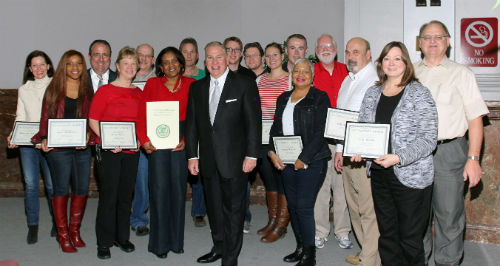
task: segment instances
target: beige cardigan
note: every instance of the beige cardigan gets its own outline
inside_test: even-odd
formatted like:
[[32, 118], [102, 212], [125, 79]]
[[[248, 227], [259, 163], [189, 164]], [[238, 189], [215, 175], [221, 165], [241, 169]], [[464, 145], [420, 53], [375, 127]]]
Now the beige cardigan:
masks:
[[45, 91], [47, 87], [52, 79], [47, 76], [41, 79], [30, 80], [28, 81], [18, 89], [18, 96], [16, 116], [16, 121], [31, 122], [40, 122], [41, 111], [42, 103]]

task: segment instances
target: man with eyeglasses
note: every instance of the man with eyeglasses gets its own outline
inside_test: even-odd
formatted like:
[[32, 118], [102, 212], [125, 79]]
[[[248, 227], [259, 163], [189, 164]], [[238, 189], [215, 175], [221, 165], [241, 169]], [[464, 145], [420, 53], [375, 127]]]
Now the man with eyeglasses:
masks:
[[152, 46], [146, 43], [137, 46], [136, 51], [138, 56], [139, 62], [139, 69], [134, 80], [134, 81], [146, 81], [152, 77], [156, 77], [154, 66], [155, 59], [154, 54], [154, 50]]
[[[438, 144], [434, 154], [434, 179], [432, 201], [433, 214], [430, 219], [429, 226], [424, 241], [426, 263], [433, 249], [435, 265], [459, 265], [464, 249], [464, 240], [465, 214], [463, 193], [465, 181], [469, 182], [469, 188], [476, 186], [481, 178], [481, 168], [479, 160], [483, 138], [483, 127], [482, 116], [487, 114], [488, 110], [481, 95], [473, 72], [466, 67], [448, 59], [446, 53], [450, 46], [450, 35], [446, 27], [442, 22], [435, 20], [425, 24], [420, 28], [419, 41], [421, 51], [423, 55], [423, 60], [415, 64], [415, 74], [422, 84], [429, 88], [436, 103], [438, 114]], [[432, 218], [434, 218], [434, 230], [435, 236], [433, 239], [431, 227]], [[464, 135], [468, 131], [468, 141]]]
[[244, 48], [244, 53], [243, 51], [246, 66], [251, 70], [252, 70], [257, 77], [265, 73], [266, 72], [263, 65], [264, 63], [264, 52], [262, 47], [259, 42], [254, 42], [250, 43], [247, 43]]
[[233, 36], [225, 39], [223, 43], [224, 47], [225, 47], [228, 58], [228, 66], [230, 70], [237, 73], [248, 77], [253, 80], [257, 79], [255, 73], [247, 68], [243, 67], [240, 63], [242, 59], [242, 54], [243, 56], [242, 50], [243, 46], [242, 41], [237, 37]]
[[[324, 181], [318, 193], [314, 209], [315, 224], [316, 229], [315, 244], [317, 248], [323, 248], [328, 239], [330, 228], [329, 216], [330, 202], [333, 193], [334, 235], [338, 242], [339, 247], [345, 249], [349, 249], [353, 246], [348, 234], [351, 230], [350, 220], [345, 197], [342, 174], [335, 170], [334, 160], [331, 159], [328, 164], [327, 173]], [[313, 83], [315, 87], [327, 93], [333, 108], [337, 106], [337, 96], [344, 78], [348, 75], [346, 65], [334, 60], [337, 54], [337, 46], [332, 36], [327, 34], [323, 34], [317, 39], [315, 53], [319, 60], [314, 66], [314, 78]], [[332, 154], [335, 154], [335, 142], [329, 139], [329, 144]]]
[[89, 47], [89, 59], [91, 67], [88, 69], [89, 83], [95, 93], [100, 86], [110, 83], [117, 78], [117, 73], [109, 69], [110, 65], [111, 55], [111, 49], [110, 44], [105, 40], [101, 40], [99, 39], [92, 42]]
[[295, 61], [301, 58], [305, 58], [308, 51], [307, 46], [307, 41], [304, 35], [295, 33], [289, 36], [286, 40], [286, 45], [285, 52], [288, 59], [286, 64], [283, 64], [283, 69], [288, 72], [291, 73], [292, 68]]

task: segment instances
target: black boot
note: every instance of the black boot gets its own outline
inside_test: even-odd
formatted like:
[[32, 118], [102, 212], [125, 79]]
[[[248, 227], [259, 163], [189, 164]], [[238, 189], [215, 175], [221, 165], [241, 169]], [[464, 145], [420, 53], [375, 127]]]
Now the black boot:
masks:
[[57, 230], [55, 221], [54, 217], [53, 212], [52, 200], [50, 196], [48, 196], [48, 202], [49, 211], [52, 219], [52, 227], [50, 232], [50, 236], [52, 237], [56, 237], [57, 235]]
[[296, 250], [292, 253], [284, 257], [283, 260], [286, 262], [292, 263], [295, 262], [300, 261], [303, 256], [303, 246], [302, 239], [298, 237], [296, 237], [296, 244], [297, 242]]
[[298, 263], [294, 266], [315, 266], [316, 264], [316, 248], [313, 244], [313, 246], [304, 246], [303, 251], [303, 255], [299, 263]]
[[27, 243], [30, 244], [35, 244], [38, 240], [38, 225], [30, 225], [32, 226], [28, 226], [29, 231], [28, 232], [27, 239]]

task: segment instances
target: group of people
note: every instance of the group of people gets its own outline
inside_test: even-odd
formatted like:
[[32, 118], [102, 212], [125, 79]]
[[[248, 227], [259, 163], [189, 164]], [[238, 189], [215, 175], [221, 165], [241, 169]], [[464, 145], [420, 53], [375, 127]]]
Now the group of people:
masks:
[[[189, 174], [194, 178], [192, 215], [196, 226], [203, 226], [206, 211], [213, 241], [213, 249], [196, 260], [200, 263], [210, 263], [221, 259], [223, 265], [237, 265], [249, 219], [248, 206], [249, 174], [257, 170], [264, 182], [268, 212], [268, 223], [257, 231], [264, 243], [277, 241], [286, 234], [289, 221], [296, 240], [296, 249], [282, 260], [301, 266], [316, 265], [316, 248], [324, 248], [330, 233], [329, 210], [333, 200], [334, 236], [340, 248], [352, 248], [349, 231], [353, 229], [362, 251], [346, 256], [346, 262], [355, 265], [427, 265], [432, 251], [436, 265], [458, 265], [463, 254], [463, 234], [465, 223], [463, 191], [465, 182], [471, 187], [477, 185], [481, 178], [480, 155], [483, 129], [482, 116], [488, 113], [472, 72], [467, 68], [446, 58], [451, 37], [445, 25], [437, 20], [421, 26], [419, 37], [422, 61], [412, 64], [405, 44], [395, 41], [388, 43], [373, 64], [369, 41], [360, 37], [350, 38], [345, 47], [345, 65], [336, 61], [338, 47], [332, 36], [323, 33], [316, 41], [315, 53], [319, 61], [315, 65], [305, 58], [308, 50], [306, 37], [298, 33], [288, 36], [284, 50], [279, 43], [270, 43], [263, 49], [257, 41], [243, 45], [238, 37], [229, 37], [223, 43], [214, 41], [205, 46], [205, 70], [197, 68], [198, 46], [193, 38], [185, 38], [178, 47], [166, 47], [155, 57], [153, 48], [146, 43], [134, 49], [127, 46], [120, 50], [115, 64], [118, 74], [110, 70], [111, 47], [105, 40], [96, 40], [89, 47], [90, 68], [86, 71], [85, 57], [73, 49], [64, 53], [55, 72], [49, 57], [39, 50], [28, 55], [25, 66], [24, 84], [19, 90], [16, 121], [40, 122], [40, 130], [32, 139], [35, 147], [20, 147], [23, 172], [26, 185], [26, 210], [28, 222], [28, 243], [36, 243], [38, 228], [38, 177], [42, 169], [54, 223], [52, 231], [64, 252], [76, 252], [77, 248], [86, 246], [79, 233], [87, 196], [93, 144], [98, 167], [99, 199], [96, 222], [97, 256], [101, 259], [111, 258], [110, 248], [114, 245], [127, 253], [136, 249], [130, 241], [130, 227], [139, 235], [149, 234], [148, 250], [160, 258], [166, 258], [169, 252], [183, 253], [186, 186]], [[375, 159], [343, 156], [343, 141], [324, 138], [328, 107], [359, 112], [359, 122], [391, 124], [388, 153]], [[157, 149], [147, 134], [147, 103], [157, 101], [179, 101], [179, 144], [173, 149]], [[88, 118], [87, 146], [55, 149], [47, 147], [47, 122], [48, 118]], [[138, 145], [135, 149], [100, 149], [99, 121], [135, 121]], [[295, 163], [284, 163], [275, 148], [274, 137], [300, 136], [303, 147]], [[262, 140], [262, 122], [272, 120], [268, 139]], [[69, 222], [67, 216], [68, 198], [71, 198]], [[136, 86], [138, 81], [146, 81], [142, 90]], [[241, 66], [243, 57], [248, 68]], [[147, 213], [149, 205], [150, 227]]]

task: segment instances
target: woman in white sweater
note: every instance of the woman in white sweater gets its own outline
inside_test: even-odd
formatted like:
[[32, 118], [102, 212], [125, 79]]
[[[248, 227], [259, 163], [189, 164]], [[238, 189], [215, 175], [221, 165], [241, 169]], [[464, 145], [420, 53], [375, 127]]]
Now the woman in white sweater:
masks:
[[[42, 101], [44, 96], [45, 91], [51, 80], [54, 70], [50, 59], [47, 54], [36, 49], [27, 56], [25, 66], [23, 80], [24, 84], [18, 90], [18, 98], [16, 116], [15, 121], [30, 122], [40, 122]], [[49, 210], [52, 216], [52, 210], [51, 197], [53, 192], [51, 176], [44, 153], [40, 149], [40, 145], [35, 146], [25, 146], [19, 147], [23, 175], [25, 183], [25, 210], [27, 217], [28, 230], [27, 243], [32, 244], [36, 243], [38, 238], [39, 208], [39, 174], [41, 169], [43, 174], [45, 187], [49, 205]], [[7, 139], [9, 149], [17, 148], [18, 146], [10, 143], [10, 135]], [[54, 224], [52, 225], [51, 236], [56, 236], [56, 230]]]

